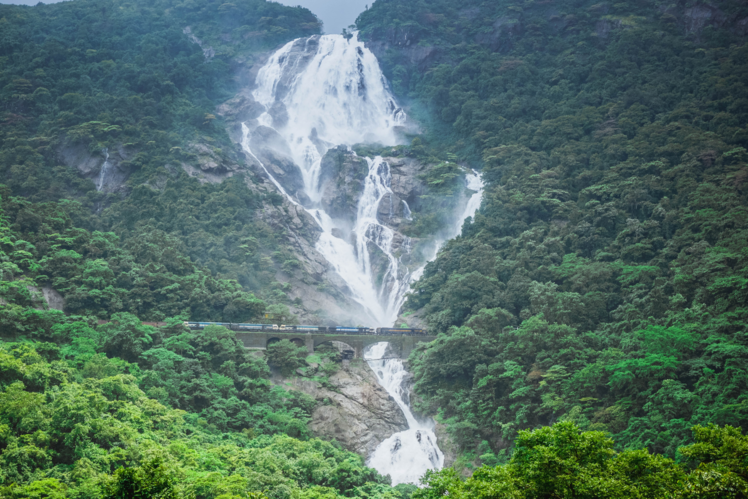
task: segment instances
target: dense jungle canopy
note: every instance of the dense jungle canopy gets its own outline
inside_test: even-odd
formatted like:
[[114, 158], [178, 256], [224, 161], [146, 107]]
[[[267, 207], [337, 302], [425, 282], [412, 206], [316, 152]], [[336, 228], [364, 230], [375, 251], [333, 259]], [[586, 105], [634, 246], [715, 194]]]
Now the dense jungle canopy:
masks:
[[[422, 179], [432, 187], [426, 205], [456, 194], [457, 163], [478, 169], [486, 185], [481, 210], [426, 268], [402, 312], [403, 319], [425, 323], [439, 338], [411, 354], [418, 408], [445, 423], [461, 454], [455, 468], [426, 475], [423, 488], [396, 486], [339, 445], [314, 439], [306, 425], [318, 401], [271, 383], [267, 360], [249, 353], [231, 331], [218, 326], [190, 332], [183, 320], [244, 321], [268, 311], [287, 315], [289, 300], [274, 271], [298, 266], [278, 233], [259, 217], [265, 207], [281, 205], [282, 197], [251, 190], [252, 177], [203, 184], [182, 169], [206, 150], [218, 164], [241, 162], [217, 107], [251, 82], [243, 68], [290, 39], [319, 33], [320, 23], [310, 11], [259, 0], [77, 0], [34, 7], [0, 6], [0, 497], [74, 498], [137, 497], [324, 499], [355, 497], [376, 499], [602, 497], [748, 497], [748, 337], [748, 6], [739, 0], [602, 2], [589, 0], [377, 0], [357, 21], [360, 34], [376, 52], [394, 91], [423, 126], [423, 133], [398, 153], [437, 161]], [[68, 151], [125, 151], [131, 175], [121, 191], [106, 193], [59, 158]], [[269, 356], [288, 373], [302, 363], [300, 352], [285, 344]], [[45, 307], [41, 288], [53, 288], [65, 298], [65, 313]], [[441, 219], [436, 215], [413, 222], [409, 235], [428, 234]], [[165, 321], [163, 328], [142, 321]]]

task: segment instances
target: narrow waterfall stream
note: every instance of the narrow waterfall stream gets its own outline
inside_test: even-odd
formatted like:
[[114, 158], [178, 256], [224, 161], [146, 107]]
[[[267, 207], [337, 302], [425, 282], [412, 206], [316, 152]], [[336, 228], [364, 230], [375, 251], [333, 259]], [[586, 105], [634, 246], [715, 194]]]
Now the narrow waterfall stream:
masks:
[[107, 173], [109, 169], [109, 155], [108, 148], [104, 148], [102, 151], [105, 155], [105, 161], [102, 166], [99, 175], [96, 186], [96, 190], [100, 191], [104, 188], [106, 180]]
[[403, 382], [407, 373], [400, 358], [384, 358], [388, 347], [388, 342], [381, 342], [370, 346], [365, 352], [364, 356], [367, 362], [376, 375], [379, 382], [394, 399], [403, 412], [409, 426], [407, 430], [394, 434], [380, 444], [368, 459], [367, 465], [384, 474], [389, 474], [392, 480], [392, 485], [403, 483], [412, 483], [417, 484], [421, 476], [429, 469], [439, 470], [443, 467], [444, 457], [437, 444], [433, 421], [418, 421], [404, 399], [404, 389]]

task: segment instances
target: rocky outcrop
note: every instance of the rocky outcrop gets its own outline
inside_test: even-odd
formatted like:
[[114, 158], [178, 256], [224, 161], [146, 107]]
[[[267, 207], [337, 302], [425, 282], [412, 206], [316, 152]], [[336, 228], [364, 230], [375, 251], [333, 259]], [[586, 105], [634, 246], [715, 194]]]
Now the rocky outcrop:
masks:
[[404, 219], [409, 218], [413, 211], [418, 211], [419, 207], [418, 202], [419, 197], [426, 192], [426, 187], [418, 178], [418, 176], [426, 166], [417, 160], [410, 158], [396, 157], [398, 158], [384, 158], [390, 166], [391, 178], [391, 188], [395, 196], [391, 204], [395, 208], [392, 212], [395, 216]]
[[40, 288], [33, 286], [26, 286], [34, 298], [35, 307], [38, 309], [45, 309], [44, 305], [41, 303], [43, 299], [47, 309], [54, 310], [64, 311], [64, 298], [60, 293], [50, 287], [47, 286]]
[[[222, 116], [228, 121], [236, 125], [240, 123], [256, 119], [265, 111], [264, 106], [254, 100], [250, 91], [246, 90], [220, 105], [216, 111], [218, 115]], [[234, 134], [238, 138], [240, 131], [236, 130]]]
[[[330, 149], [321, 161], [320, 182], [323, 207], [332, 217], [352, 222], [355, 218], [360, 198], [364, 190], [365, 179], [368, 174], [369, 166], [366, 160], [358, 156], [348, 148], [342, 146]], [[384, 157], [383, 160], [389, 165], [391, 178], [390, 185], [392, 192], [385, 195], [378, 206], [378, 221], [394, 229], [412, 217], [412, 211], [417, 211], [418, 199], [426, 190], [418, 175], [424, 167], [417, 159], [404, 157]]]
[[337, 440], [343, 447], [364, 457], [368, 457], [380, 443], [394, 433], [407, 429], [407, 422], [402, 412], [383, 387], [379, 385], [374, 374], [365, 362], [359, 359], [350, 362], [348, 366], [329, 377], [329, 388], [323, 387], [321, 383], [307, 378], [295, 378], [290, 381], [290, 388], [309, 394], [320, 403], [313, 412], [309, 427], [315, 436], [329, 440]]
[[379, 60], [383, 60], [389, 50], [393, 48], [397, 49], [406, 63], [419, 69], [424, 70], [433, 65], [440, 60], [442, 52], [439, 48], [433, 45], [426, 45], [418, 44], [410, 35], [409, 31], [400, 29], [390, 28], [378, 37], [366, 42], [366, 46]]
[[444, 456], [444, 468], [453, 466], [459, 455], [459, 448], [447, 430], [447, 426], [442, 423], [436, 422], [434, 432], [437, 438], [438, 445]]
[[293, 161], [290, 150], [284, 139], [274, 129], [264, 126], [258, 126], [251, 132], [250, 141], [250, 148], [254, 154], [289, 194], [295, 195], [304, 189], [304, 180], [300, 169]]
[[93, 181], [99, 191], [109, 193], [119, 192], [125, 193], [125, 183], [133, 171], [133, 167], [128, 162], [136, 152], [121, 145], [117, 147], [94, 152], [90, 152], [86, 146], [82, 144], [64, 143], [58, 151], [58, 156], [61, 162], [68, 167], [75, 168], [85, 177]]
[[320, 170], [320, 190], [322, 198], [322, 204], [325, 210], [331, 217], [352, 222], [355, 218], [360, 197], [364, 189], [364, 182], [369, 170], [368, 164], [364, 158], [359, 157], [352, 151], [344, 146], [339, 146], [328, 151], [322, 159]]

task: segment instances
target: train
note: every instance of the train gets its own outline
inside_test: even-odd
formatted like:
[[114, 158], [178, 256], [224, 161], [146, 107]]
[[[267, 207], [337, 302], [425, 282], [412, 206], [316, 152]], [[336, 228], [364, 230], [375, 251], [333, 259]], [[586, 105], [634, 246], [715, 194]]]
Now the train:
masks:
[[237, 332], [246, 331], [292, 332], [309, 333], [338, 334], [365, 335], [394, 335], [398, 334], [403, 335], [427, 335], [426, 331], [419, 328], [378, 328], [343, 326], [294, 325], [262, 324], [236, 323], [212, 322], [200, 322], [188, 321], [183, 324], [189, 328], [195, 330], [201, 330], [208, 326], [222, 326]]

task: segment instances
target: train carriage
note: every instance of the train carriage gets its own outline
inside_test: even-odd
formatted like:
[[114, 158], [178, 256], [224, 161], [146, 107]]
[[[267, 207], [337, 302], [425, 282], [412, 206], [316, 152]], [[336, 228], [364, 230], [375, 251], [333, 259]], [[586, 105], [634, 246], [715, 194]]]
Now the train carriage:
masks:
[[187, 321], [183, 324], [189, 328], [195, 330], [202, 330], [211, 325], [218, 326], [222, 326], [235, 331], [274, 331], [279, 332], [283, 331], [294, 332], [298, 332], [307, 334], [314, 333], [321, 333], [351, 335], [365, 335], [369, 334], [386, 335], [426, 335], [427, 331], [417, 328], [373, 328], [358, 326], [335, 326], [301, 325], [265, 324], [243, 323], [206, 322], [194, 321]]
[[399, 334], [412, 335], [419, 335], [426, 334], [425, 330], [417, 328], [377, 328], [376, 334], [387, 335]]

